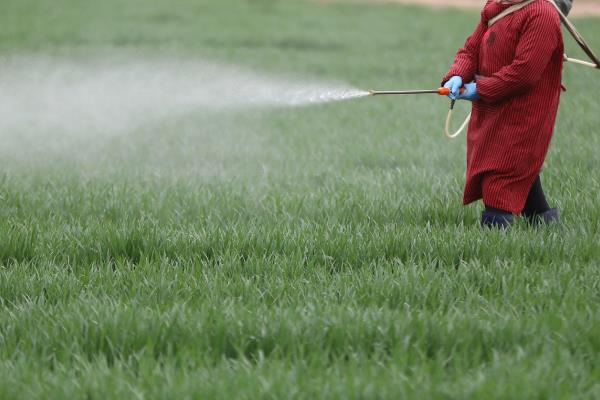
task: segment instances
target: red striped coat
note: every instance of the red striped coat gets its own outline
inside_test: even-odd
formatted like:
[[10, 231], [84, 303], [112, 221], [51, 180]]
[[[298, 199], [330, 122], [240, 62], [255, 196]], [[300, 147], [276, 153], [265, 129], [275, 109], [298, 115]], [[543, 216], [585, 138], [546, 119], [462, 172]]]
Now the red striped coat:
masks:
[[443, 84], [454, 75], [462, 76], [464, 82], [476, 81], [480, 100], [474, 101], [472, 107], [472, 118], [469, 124], [467, 138], [467, 174], [463, 200], [465, 205], [482, 198], [485, 205], [518, 214], [522, 211], [529, 191], [543, 164], [551, 139], [560, 98], [563, 57], [564, 48], [559, 17], [552, 5], [545, 0], [538, 0], [503, 18], [488, 28], [487, 21], [508, 7], [489, 0], [481, 13], [481, 21], [462, 49], [458, 51], [454, 64], [444, 79]]

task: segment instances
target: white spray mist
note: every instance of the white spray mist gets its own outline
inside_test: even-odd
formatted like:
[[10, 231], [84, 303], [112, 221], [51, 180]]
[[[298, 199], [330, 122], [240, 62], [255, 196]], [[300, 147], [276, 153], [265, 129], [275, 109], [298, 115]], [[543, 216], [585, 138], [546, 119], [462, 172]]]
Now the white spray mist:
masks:
[[0, 154], [29, 154], [30, 149], [59, 153], [90, 146], [130, 132], [140, 127], [157, 123], [162, 119], [199, 111], [204, 113], [217, 112], [221, 114], [230, 110], [248, 107], [263, 107], [298, 106], [343, 100], [366, 96], [368, 92], [355, 89], [345, 84], [270, 76], [238, 67], [194, 60], [171, 60], [162, 58], [140, 59], [109, 57], [89, 59], [71, 59], [34, 56], [0, 59]]

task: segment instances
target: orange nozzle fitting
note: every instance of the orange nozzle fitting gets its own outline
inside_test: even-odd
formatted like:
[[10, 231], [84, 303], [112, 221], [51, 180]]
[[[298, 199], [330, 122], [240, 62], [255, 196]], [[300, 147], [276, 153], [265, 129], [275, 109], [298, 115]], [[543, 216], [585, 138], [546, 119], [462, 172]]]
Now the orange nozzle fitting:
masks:
[[[440, 95], [445, 96], [449, 95], [451, 91], [450, 90], [449, 88], [442, 87], [437, 90], [437, 93]], [[463, 94], [465, 90], [464, 86], [463, 88], [460, 89], [460, 93]]]

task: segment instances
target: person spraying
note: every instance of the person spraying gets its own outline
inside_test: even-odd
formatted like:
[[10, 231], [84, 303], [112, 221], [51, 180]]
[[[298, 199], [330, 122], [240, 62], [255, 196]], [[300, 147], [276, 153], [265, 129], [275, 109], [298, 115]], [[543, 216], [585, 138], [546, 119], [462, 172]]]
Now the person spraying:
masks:
[[[559, 209], [549, 207], [540, 180], [540, 172], [550, 145], [561, 94], [564, 89], [561, 83], [564, 51], [561, 23], [556, 7], [547, 0], [488, 0], [481, 13], [480, 22], [463, 47], [458, 51], [454, 62], [441, 84], [450, 91], [449, 97], [453, 100], [467, 100], [472, 102], [472, 112], [467, 135], [467, 170], [463, 201], [465, 205], [482, 199], [485, 206], [481, 220], [482, 226], [506, 228], [512, 224], [515, 215], [522, 215], [533, 224], [551, 224], [559, 221]], [[565, 16], [571, 10], [571, 0], [554, 0]]]

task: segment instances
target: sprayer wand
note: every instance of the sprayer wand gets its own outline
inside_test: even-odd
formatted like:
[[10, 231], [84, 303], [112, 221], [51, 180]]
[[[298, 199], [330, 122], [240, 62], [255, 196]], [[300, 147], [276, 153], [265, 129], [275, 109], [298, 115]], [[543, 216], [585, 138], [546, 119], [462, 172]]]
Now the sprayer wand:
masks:
[[[442, 87], [437, 89], [429, 90], [405, 90], [383, 91], [378, 91], [370, 90], [368, 94], [372, 96], [383, 95], [397, 95], [420, 94], [436, 94], [446, 96], [450, 94], [450, 89]], [[464, 88], [461, 88], [461, 93], [464, 93]]]
[[[382, 91], [378, 91], [370, 90], [368, 94], [372, 96], [387, 95], [403, 95], [426, 94], [437, 94], [443, 96], [448, 96], [451, 92], [449, 88], [442, 87], [437, 89], [429, 90], [402, 90]], [[450, 108], [446, 119], [445, 126], [445, 133], [447, 137], [452, 138], [456, 137], [464, 130], [468, 123], [470, 119], [471, 114], [468, 116], [461, 126], [456, 132], [452, 133], [449, 132], [453, 108], [454, 110], [455, 100], [453, 99], [450, 103]], [[460, 94], [464, 93], [465, 89], [461, 87]]]

